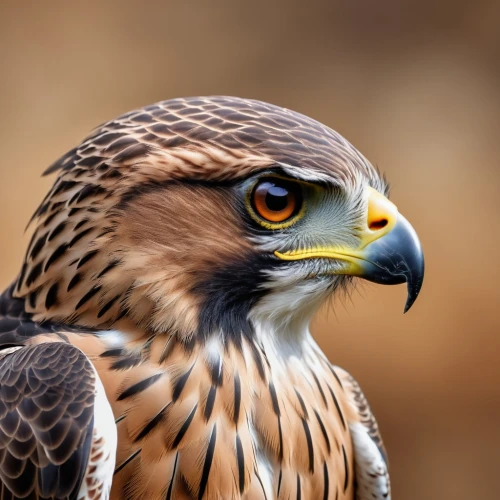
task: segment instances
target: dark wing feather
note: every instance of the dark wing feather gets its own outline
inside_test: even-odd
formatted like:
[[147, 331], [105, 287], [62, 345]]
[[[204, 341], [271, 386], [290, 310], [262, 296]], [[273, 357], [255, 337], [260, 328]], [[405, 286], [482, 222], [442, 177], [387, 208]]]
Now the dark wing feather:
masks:
[[56, 339], [66, 342], [68, 341], [67, 337], [64, 332], [80, 332], [86, 330], [77, 326], [65, 325], [63, 329], [58, 324], [46, 322], [42, 324], [34, 322], [31, 314], [25, 311], [25, 299], [18, 298], [14, 297], [15, 282], [0, 295], [0, 355], [2, 350], [9, 347], [23, 345], [28, 341], [38, 335], [47, 334], [54, 334]]
[[357, 381], [349, 374], [347, 374], [349, 393], [351, 402], [356, 408], [360, 421], [366, 429], [368, 434], [379, 450], [385, 462], [387, 463], [387, 455], [382, 438], [380, 433], [378, 424], [366, 398]]
[[6, 349], [0, 352], [0, 477], [2, 498], [76, 499], [86, 468], [92, 442], [95, 392], [95, 371], [83, 353], [72, 345], [58, 342]]
[[347, 419], [351, 433], [354, 454], [355, 476], [355, 500], [391, 500], [391, 488], [385, 449], [383, 443], [376, 420], [358, 383], [350, 374], [335, 366], [335, 371], [339, 376], [353, 412], [348, 415]]

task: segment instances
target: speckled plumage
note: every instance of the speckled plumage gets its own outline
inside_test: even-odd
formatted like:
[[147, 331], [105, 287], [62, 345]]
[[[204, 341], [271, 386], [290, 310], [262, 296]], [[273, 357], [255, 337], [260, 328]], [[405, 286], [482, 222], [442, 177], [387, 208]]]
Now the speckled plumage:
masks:
[[[248, 223], [238, 196], [240, 185], [256, 173], [271, 172], [347, 191], [354, 222], [363, 203], [351, 203], [367, 184], [382, 193], [387, 190], [384, 180], [362, 155], [336, 132], [306, 117], [265, 103], [237, 98], [216, 97], [168, 100], [124, 115], [97, 128], [88, 138], [50, 167], [46, 173], [57, 173], [56, 182], [33, 216], [34, 233], [17, 283], [0, 298], [0, 342], [5, 346], [0, 364], [0, 392], [11, 382], [8, 370], [16, 357], [33, 355], [33, 367], [52, 349], [54, 371], [65, 366], [60, 357], [66, 351], [78, 358], [89, 374], [87, 411], [94, 410], [97, 388], [92, 365], [102, 383], [114, 415], [118, 439], [111, 498], [224, 499], [366, 499], [391, 497], [385, 455], [376, 422], [358, 385], [346, 372], [331, 365], [309, 334], [306, 321], [277, 320], [267, 297], [277, 297], [272, 284], [282, 279], [283, 265], [266, 252], [270, 236]], [[106, 447], [84, 445], [82, 439], [72, 441], [68, 449], [82, 459], [68, 465], [72, 493], [54, 494], [49, 498], [74, 498], [79, 486], [88, 498], [107, 498], [108, 481], [83, 464], [99, 464]], [[339, 278], [333, 287], [318, 277], [319, 293], [309, 287], [296, 305], [307, 320], [324, 297], [346, 282]], [[0, 462], [1, 498], [11, 498], [5, 488], [15, 493], [20, 483], [7, 481], [6, 461]], [[83, 436], [95, 436], [96, 444], [107, 437], [88, 420], [78, 422]], [[57, 425], [61, 408], [52, 405], [51, 417]], [[31, 499], [44, 497], [34, 481]], [[99, 426], [115, 428], [108, 417], [102, 417]], [[54, 384], [63, 389], [66, 381], [55, 378]], [[0, 415], [0, 431], [6, 432]]]

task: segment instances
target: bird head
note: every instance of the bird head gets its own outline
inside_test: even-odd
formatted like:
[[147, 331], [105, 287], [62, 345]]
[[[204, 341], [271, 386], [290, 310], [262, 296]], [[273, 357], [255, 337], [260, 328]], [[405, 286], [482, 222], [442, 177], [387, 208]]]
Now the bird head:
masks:
[[406, 310], [414, 303], [422, 284], [424, 265], [422, 250], [414, 230], [387, 196], [387, 185], [376, 169], [338, 133], [303, 115], [258, 101], [225, 97], [172, 99], [131, 112], [97, 128], [89, 137], [46, 170], [59, 176], [34, 216], [35, 229], [16, 288], [16, 296], [24, 298], [26, 310], [38, 320], [70, 323], [101, 329], [119, 328], [157, 333], [174, 332], [186, 339], [220, 334], [226, 337], [251, 336], [257, 325], [272, 324], [274, 329], [302, 331], [321, 302], [357, 277], [385, 284], [407, 283], [408, 294]]

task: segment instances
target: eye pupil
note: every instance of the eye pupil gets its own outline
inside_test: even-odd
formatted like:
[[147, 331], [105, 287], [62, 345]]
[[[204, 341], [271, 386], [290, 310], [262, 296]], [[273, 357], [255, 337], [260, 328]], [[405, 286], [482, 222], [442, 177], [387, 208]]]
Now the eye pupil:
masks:
[[271, 186], [267, 192], [265, 199], [266, 206], [273, 211], [281, 211], [285, 209], [289, 203], [288, 199], [289, 193], [285, 188], [277, 186]]

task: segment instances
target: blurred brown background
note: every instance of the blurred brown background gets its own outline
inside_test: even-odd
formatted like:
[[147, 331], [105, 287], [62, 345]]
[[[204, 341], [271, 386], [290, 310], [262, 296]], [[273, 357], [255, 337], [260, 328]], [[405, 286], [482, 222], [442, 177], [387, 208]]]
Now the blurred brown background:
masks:
[[303, 112], [338, 130], [386, 173], [393, 186], [392, 198], [418, 230], [426, 253], [427, 273], [422, 293], [414, 308], [403, 317], [404, 287], [360, 286], [350, 301], [338, 301], [333, 312], [324, 308], [312, 328], [330, 358], [357, 376], [378, 417], [389, 453], [395, 499], [500, 499], [500, 295], [499, 283], [500, 208], [500, 4], [494, 1], [354, 0], [263, 2], [163, 2], [0, 2], [0, 134], [1, 140], [0, 185], [0, 286], [7, 286], [19, 269], [27, 239], [22, 230], [53, 179], [39, 177], [44, 168], [83, 138], [92, 127], [129, 109], [180, 95], [229, 94], [265, 100]]

